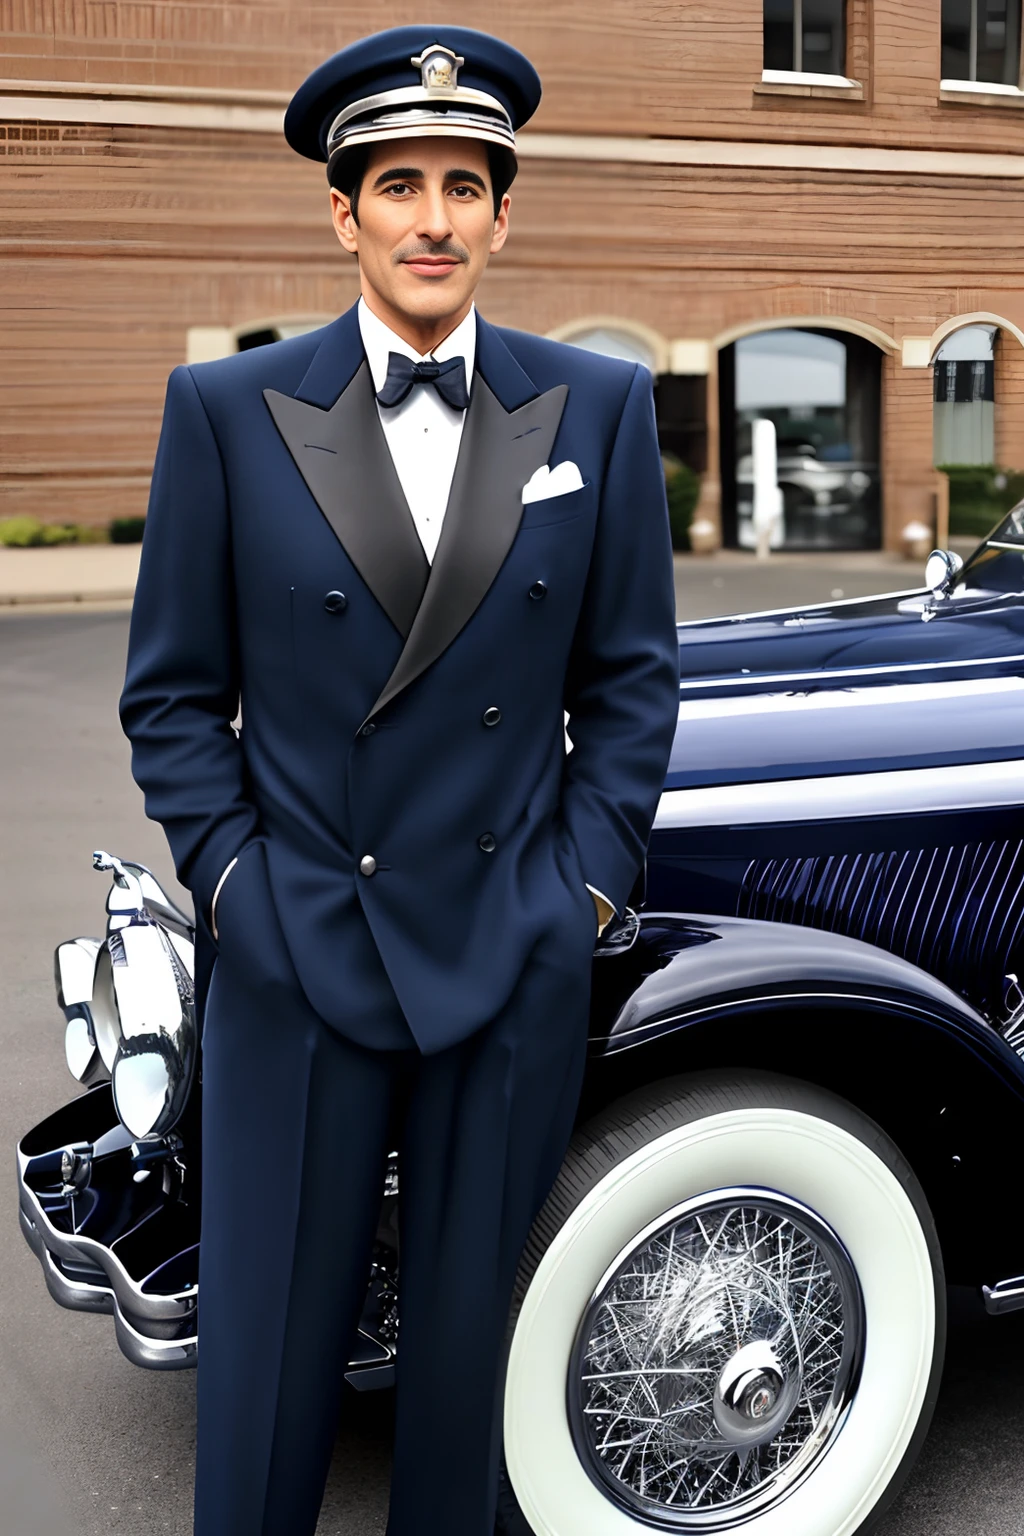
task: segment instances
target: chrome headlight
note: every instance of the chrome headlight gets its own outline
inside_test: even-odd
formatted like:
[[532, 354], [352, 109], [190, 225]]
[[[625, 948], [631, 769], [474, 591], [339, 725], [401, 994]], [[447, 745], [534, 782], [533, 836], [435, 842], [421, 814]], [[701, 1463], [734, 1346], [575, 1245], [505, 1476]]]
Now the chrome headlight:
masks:
[[91, 1009], [94, 1037], [99, 1055], [108, 1075], [112, 1069], [120, 1042], [120, 1026], [113, 982], [112, 961], [108, 945], [105, 941], [100, 948], [96, 963]]
[[137, 1140], [157, 1138], [167, 1133], [179, 1119], [187, 1098], [188, 1076], [183, 1062], [167, 1035], [154, 1034], [124, 1042], [116, 1060], [112, 1077], [115, 1106], [121, 1122]]
[[110, 1072], [115, 1106], [120, 1120], [137, 1140], [157, 1139], [170, 1133], [186, 1106], [193, 1078], [198, 1045], [193, 982], [194, 952], [188, 923], [145, 868], [99, 854], [93, 856], [97, 868], [113, 870], [114, 880], [108, 899], [108, 932], [96, 958], [91, 1005], [92, 1028], [97, 1051]]
[[188, 1097], [194, 1066], [197, 1036], [192, 979], [161, 926], [146, 917], [110, 934], [106, 942], [119, 1039], [111, 1071], [115, 1107], [122, 1122], [138, 1140], [166, 1135], [180, 1117]]
[[65, 1051], [68, 1068], [79, 1082], [89, 1085], [104, 1075], [104, 1064], [97, 1046], [92, 1009], [97, 961], [102, 942], [98, 939], [80, 937], [59, 945], [55, 951], [54, 966], [58, 1003], [66, 1017]]

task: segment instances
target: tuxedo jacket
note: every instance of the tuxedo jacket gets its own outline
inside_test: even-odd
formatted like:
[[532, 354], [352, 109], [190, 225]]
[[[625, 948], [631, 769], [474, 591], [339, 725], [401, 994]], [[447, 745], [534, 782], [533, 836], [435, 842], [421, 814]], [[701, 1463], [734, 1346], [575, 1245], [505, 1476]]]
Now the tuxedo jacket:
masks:
[[[121, 711], [148, 814], [165, 827], [180, 880], [194, 893], [201, 945], [209, 945], [210, 901], [225, 867], [242, 852], [218, 899], [217, 916], [252, 880], [266, 881], [298, 980], [326, 1022], [363, 1045], [386, 1044], [384, 1018], [395, 998], [420, 1049], [431, 1052], [465, 1039], [502, 1009], [545, 936], [561, 933], [584, 982], [597, 927], [589, 883], [621, 911], [642, 863], [678, 716], [678, 667], [671, 548], [649, 373], [644, 368], [478, 321], [476, 368], [449, 500], [434, 564], [428, 566], [383, 435], [354, 307], [322, 330], [211, 363], [176, 369], [170, 379], [141, 558]], [[582, 489], [522, 505], [522, 488], [540, 466], [567, 460], [580, 467]]]

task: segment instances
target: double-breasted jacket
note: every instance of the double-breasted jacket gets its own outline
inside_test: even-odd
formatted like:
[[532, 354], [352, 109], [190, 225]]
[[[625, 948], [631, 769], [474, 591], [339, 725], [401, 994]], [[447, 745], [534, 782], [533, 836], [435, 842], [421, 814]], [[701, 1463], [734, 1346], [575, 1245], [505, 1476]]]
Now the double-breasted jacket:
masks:
[[[297, 977], [325, 1021], [362, 1045], [387, 1044], [385, 1019], [396, 1000], [419, 1047], [429, 1053], [463, 1040], [503, 1007], [543, 935], [562, 931], [567, 952], [587, 975], [597, 923], [588, 883], [622, 909], [642, 861], [677, 718], [678, 672], [671, 551], [649, 373], [640, 367], [478, 321], [477, 364], [448, 506], [434, 563], [428, 566], [383, 436], [354, 308], [320, 331], [172, 373], [152, 487], [121, 710], [148, 813], [166, 828], [180, 879], [194, 893], [201, 944], [210, 956], [209, 905], [223, 869], [240, 854], [220, 899], [249, 878], [267, 881]], [[576, 463], [583, 488], [523, 506], [522, 489], [541, 464]], [[259, 934], [248, 959], [259, 970]]]

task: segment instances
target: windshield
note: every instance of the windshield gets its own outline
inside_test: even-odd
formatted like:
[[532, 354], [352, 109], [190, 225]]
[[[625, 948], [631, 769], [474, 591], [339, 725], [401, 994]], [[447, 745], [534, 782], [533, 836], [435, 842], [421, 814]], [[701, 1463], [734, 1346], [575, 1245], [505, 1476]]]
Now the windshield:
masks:
[[1017, 593], [1024, 592], [1024, 501], [1013, 508], [966, 563], [956, 583], [956, 591], [965, 595], [971, 592]]

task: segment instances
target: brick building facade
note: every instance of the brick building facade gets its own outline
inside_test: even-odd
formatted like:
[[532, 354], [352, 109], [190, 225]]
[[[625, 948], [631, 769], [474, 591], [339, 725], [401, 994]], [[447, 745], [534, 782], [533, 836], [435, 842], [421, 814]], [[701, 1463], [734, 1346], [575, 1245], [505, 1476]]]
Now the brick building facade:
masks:
[[[509, 242], [486, 276], [480, 307], [496, 322], [635, 352], [659, 374], [659, 414], [666, 444], [703, 473], [700, 515], [733, 541], [737, 536], [736, 426], [751, 337], [777, 330], [810, 334], [826, 368], [828, 347], [855, 337], [846, 350], [847, 406], [802, 404], [795, 417], [847, 412], [838, 436], [858, 430], [878, 460], [882, 542], [896, 548], [908, 523], [934, 517], [933, 361], [942, 341], [970, 324], [994, 336], [994, 460], [1024, 468], [1024, 93], [1020, 90], [1019, 25], [997, 82], [986, 54], [957, 55], [940, 0], [776, 0], [680, 0], [668, 7], [627, 0], [525, 0], [512, 10], [481, 0], [450, 0], [451, 20], [499, 32], [532, 56], [546, 85], [542, 109], [522, 138]], [[355, 271], [330, 230], [323, 169], [293, 156], [279, 135], [283, 104], [310, 66], [366, 30], [415, 20], [420, 8], [400, 0], [384, 15], [342, 0], [332, 6], [273, 0], [0, 0], [0, 240], [0, 516], [23, 511], [46, 520], [100, 521], [143, 511], [167, 372], [179, 361], [222, 353], [257, 333], [330, 319], [356, 297]], [[812, 70], [826, 36], [828, 70]]]

